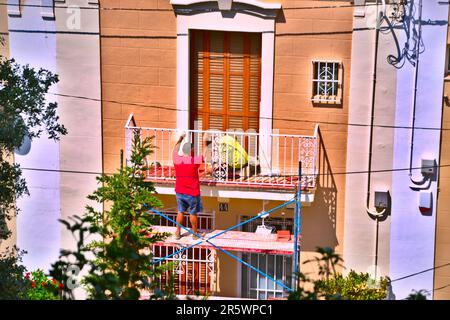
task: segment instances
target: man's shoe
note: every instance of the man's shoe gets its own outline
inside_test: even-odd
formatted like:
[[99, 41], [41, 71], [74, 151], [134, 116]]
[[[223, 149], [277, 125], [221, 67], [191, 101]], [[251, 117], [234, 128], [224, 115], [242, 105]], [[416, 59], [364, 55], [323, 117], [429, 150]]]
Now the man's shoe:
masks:
[[180, 240], [181, 238], [181, 234], [175, 233], [175, 238], [176, 240]]
[[206, 233], [204, 232], [197, 232], [197, 233], [199, 236], [192, 234], [192, 238], [195, 240], [198, 240], [203, 238], [204, 237]]

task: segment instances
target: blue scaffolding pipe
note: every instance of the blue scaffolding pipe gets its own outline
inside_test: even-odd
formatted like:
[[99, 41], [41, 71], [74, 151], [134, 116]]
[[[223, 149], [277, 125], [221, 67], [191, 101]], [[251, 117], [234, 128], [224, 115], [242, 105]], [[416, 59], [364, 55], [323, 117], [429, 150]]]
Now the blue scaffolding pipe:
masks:
[[[295, 202], [295, 198], [267, 211], [265, 211], [259, 214], [258, 215], [247, 220], [239, 223], [210, 237], [208, 240], [215, 238], [227, 232], [237, 228], [252, 221], [272, 212], [277, 210], [294, 202]], [[144, 206], [153, 212], [161, 216], [175, 224], [179, 226], [183, 229], [188, 231], [190, 233], [196, 235], [192, 230], [178, 223], [163, 213], [151, 208], [149, 208], [145, 203]], [[202, 243], [207, 240], [201, 240], [201, 241], [172, 253], [155, 261], [156, 264], [161, 261], [172, 257], [173, 256], [183, 252], [197, 245]]]
[[[217, 245], [209, 241], [220, 234], [217, 234], [207, 239], [204, 239], [196, 243], [186, 247], [176, 252], [162, 258], [155, 260], [153, 264], [166, 260], [171, 257], [175, 255], [185, 251], [206, 241], [214, 247], [223, 252], [232, 258], [241, 263], [249, 267], [258, 273], [267, 278], [273, 281], [289, 291], [293, 291], [294, 290], [278, 280], [274, 279], [274, 278], [255, 267], [246, 262]], [[198, 236], [200, 236], [190, 230], [189, 230], [166, 215], [158, 211], [153, 209], [148, 209], [151, 211], [163, 217], [193, 234]], [[255, 217], [255, 219], [261, 215], [267, 214], [267, 212], [263, 212], [263, 213]], [[251, 219], [244, 222], [250, 222], [253, 218]], [[290, 200], [289, 203], [293, 202], [295, 200]], [[144, 204], [147, 208], [149, 207], [145, 204]], [[287, 203], [283, 204], [287, 206]], [[221, 232], [222, 235], [225, 232]]]
[[294, 242], [293, 265], [292, 287], [295, 288], [298, 286], [298, 274], [300, 270], [299, 267], [300, 261], [300, 256], [298, 240], [300, 234], [301, 228], [300, 230], [301, 222], [301, 184], [302, 168], [302, 164], [303, 163], [299, 162], [298, 175], [298, 180], [299, 182], [297, 187], [295, 200], [296, 206], [295, 205], [294, 226]]
[[[299, 279], [296, 279], [299, 269], [300, 247], [298, 243], [299, 237], [301, 230], [301, 174], [302, 176], [301, 167], [301, 162], [299, 162], [298, 185], [295, 198], [267, 211], [261, 213], [254, 217], [239, 223], [210, 237], [183, 248], [162, 258], [155, 260], [153, 264], [159, 263], [200, 244], [206, 242], [227, 255], [250, 268], [261, 275], [273, 281], [289, 291], [294, 291], [298, 284]], [[228, 251], [215, 244], [210, 241], [216, 237], [250, 222], [254, 220], [286, 206], [294, 202], [295, 202], [294, 226], [293, 230], [294, 232], [293, 273], [293, 278], [292, 288], [277, 280], [271, 276], [239, 258]], [[145, 203], [142, 205], [149, 210], [168, 220], [192, 234], [200, 238], [202, 238], [190, 229], [177, 222], [161, 212], [151, 208]]]

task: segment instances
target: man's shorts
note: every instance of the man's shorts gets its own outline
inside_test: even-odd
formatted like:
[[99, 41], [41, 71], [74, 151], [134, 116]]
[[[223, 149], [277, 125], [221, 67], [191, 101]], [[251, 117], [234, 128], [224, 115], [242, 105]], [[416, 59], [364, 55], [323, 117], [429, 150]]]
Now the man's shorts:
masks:
[[200, 196], [194, 196], [183, 194], [178, 194], [177, 192], [176, 196], [178, 207], [178, 211], [183, 212], [189, 212], [190, 215], [197, 215], [198, 212], [202, 212], [204, 210], [203, 209]]

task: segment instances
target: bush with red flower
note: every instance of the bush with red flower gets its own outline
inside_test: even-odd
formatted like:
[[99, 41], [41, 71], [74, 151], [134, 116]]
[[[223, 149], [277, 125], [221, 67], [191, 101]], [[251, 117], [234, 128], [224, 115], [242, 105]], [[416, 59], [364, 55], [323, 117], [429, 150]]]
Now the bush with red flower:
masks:
[[60, 299], [61, 291], [64, 287], [63, 283], [61, 283], [54, 279], [48, 278], [42, 270], [38, 269], [38, 270], [31, 272], [26, 273], [25, 280], [27, 285], [27, 289], [24, 295], [24, 298], [30, 300], [56, 300]]

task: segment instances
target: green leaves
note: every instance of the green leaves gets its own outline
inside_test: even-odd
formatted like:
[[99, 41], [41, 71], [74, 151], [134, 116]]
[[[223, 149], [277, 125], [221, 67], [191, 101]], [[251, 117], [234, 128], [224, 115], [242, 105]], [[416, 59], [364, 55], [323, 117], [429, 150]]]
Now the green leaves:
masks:
[[[164, 240], [167, 235], [158, 233], [149, 234], [151, 227], [156, 220], [154, 216], [149, 214], [144, 204], [150, 207], [161, 207], [161, 203], [155, 196], [155, 190], [152, 184], [145, 181], [146, 157], [150, 155], [152, 146], [150, 138], [141, 139], [139, 131], [136, 131], [133, 141], [133, 148], [129, 165], [110, 175], [103, 175], [96, 178], [102, 186], [87, 198], [102, 204], [106, 208], [103, 212], [95, 210], [92, 206], [87, 206], [85, 214], [81, 217], [73, 216], [72, 222], [66, 221], [62, 222], [74, 235], [77, 240], [77, 251], [61, 251], [61, 260], [54, 264], [53, 274], [58, 274], [72, 262], [85, 269], [88, 274], [82, 281], [92, 299], [139, 299], [141, 290], [153, 290], [156, 285], [153, 281], [161, 272], [162, 267], [153, 265], [152, 245], [156, 242]], [[85, 242], [87, 235], [95, 237], [96, 241]], [[89, 254], [95, 258], [88, 258]]]
[[23, 178], [19, 165], [12, 163], [11, 156], [16, 148], [20, 148], [26, 136], [31, 140], [40, 137], [43, 132], [47, 133], [50, 139], [56, 140], [67, 132], [66, 128], [58, 122], [59, 118], [56, 113], [58, 105], [54, 102], [46, 103], [46, 95], [50, 87], [58, 81], [58, 76], [44, 69], [36, 70], [27, 65], [21, 66], [12, 59], [8, 60], [0, 56], [0, 187], [0, 239], [7, 239], [11, 233], [6, 227], [6, 223], [17, 211], [14, 205], [17, 198], [28, 194], [26, 182]]
[[28, 134], [31, 139], [39, 137], [45, 130], [50, 138], [57, 140], [59, 136], [67, 133], [66, 127], [58, 123], [59, 118], [56, 114], [57, 104], [54, 102], [47, 103], [45, 96], [51, 86], [59, 81], [58, 76], [49, 71], [42, 69], [36, 70], [27, 65], [21, 66], [16, 63], [14, 59], [8, 60], [3, 58], [0, 62], [0, 104], [2, 117], [0, 117], [0, 131], [7, 135], [0, 135], [0, 144], [7, 150], [11, 152], [21, 144], [25, 135]]
[[384, 277], [378, 280], [372, 279], [368, 273], [358, 273], [352, 269], [348, 275], [337, 274], [328, 280], [321, 280], [316, 283], [317, 287], [323, 294], [326, 299], [337, 299], [360, 300], [381, 300], [387, 298], [389, 279]]
[[64, 285], [54, 279], [50, 279], [44, 274], [43, 270], [39, 269], [32, 272], [27, 273], [25, 277], [26, 281], [27, 290], [22, 298], [29, 300], [59, 300], [59, 291], [63, 289]]
[[26, 268], [22, 264], [22, 257], [25, 253], [24, 251], [20, 251], [15, 247], [8, 249], [4, 253], [0, 253], [0, 300], [6, 299], [9, 300], [17, 300], [23, 297], [27, 290], [27, 285], [24, 276], [26, 272]]

